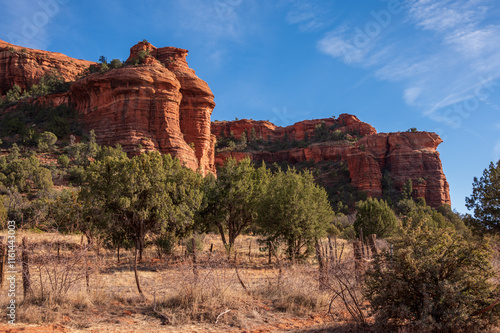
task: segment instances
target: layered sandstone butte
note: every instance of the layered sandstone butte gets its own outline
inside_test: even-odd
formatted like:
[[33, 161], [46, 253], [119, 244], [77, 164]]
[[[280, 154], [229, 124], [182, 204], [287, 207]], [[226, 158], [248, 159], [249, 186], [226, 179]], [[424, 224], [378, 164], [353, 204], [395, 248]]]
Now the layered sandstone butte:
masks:
[[303, 121], [287, 127], [278, 127], [267, 121], [242, 120], [227, 122], [216, 122], [212, 124], [212, 133], [220, 138], [232, 136], [238, 139], [242, 134], [255, 133], [257, 138], [277, 142], [285, 140], [291, 141], [314, 137], [316, 127], [323, 124], [345, 133], [347, 137], [358, 137], [359, 141], [348, 140], [308, 143], [307, 147], [287, 149], [272, 152], [263, 150], [235, 151], [228, 150], [218, 153], [215, 158], [216, 164], [222, 164], [229, 156], [239, 160], [248, 157], [257, 161], [298, 163], [308, 161], [320, 162], [329, 161], [347, 163], [352, 186], [374, 197], [381, 197], [383, 190], [383, 177], [390, 177], [396, 189], [400, 190], [407, 180], [412, 179], [414, 196], [424, 198], [429, 205], [436, 207], [445, 204], [451, 204], [448, 184], [444, 175], [437, 147], [442, 141], [438, 134], [425, 132], [377, 133], [375, 129], [352, 115], [342, 114], [337, 119], [333, 118]]
[[4, 95], [16, 84], [20, 86], [23, 91], [35, 84], [39, 81], [41, 77], [50, 72], [56, 70], [61, 73], [66, 81], [74, 81], [82, 71], [94, 62], [76, 59], [67, 56], [60, 53], [51, 52], [25, 48], [4, 42], [0, 40], [0, 96]]
[[103, 74], [96, 73], [74, 83], [71, 88], [72, 99], [82, 115], [87, 128], [94, 129], [99, 142], [104, 145], [111, 145], [120, 144], [126, 152], [139, 152], [139, 144], [146, 150], [156, 150], [179, 157], [188, 167], [196, 170], [198, 165], [193, 149], [184, 141], [179, 122], [179, 107], [182, 97], [180, 93], [180, 84], [175, 75], [159, 64], [138, 67], [128, 66], [122, 68], [111, 70]]
[[74, 83], [71, 87], [72, 100], [82, 115], [87, 128], [95, 130], [100, 143], [106, 145], [120, 143], [127, 152], [138, 151], [139, 144], [146, 150], [156, 150], [176, 156], [189, 168], [200, 171], [204, 175], [210, 172], [215, 172], [214, 161], [214, 152], [215, 138], [210, 131], [210, 116], [215, 105], [212, 93], [206, 82], [198, 78], [193, 70], [189, 68], [186, 59], [188, 51], [173, 47], [157, 48], [146, 42], [141, 42], [131, 48], [129, 60], [139, 57], [140, 51], [145, 51], [141, 66], [126, 66], [103, 73], [96, 73]]

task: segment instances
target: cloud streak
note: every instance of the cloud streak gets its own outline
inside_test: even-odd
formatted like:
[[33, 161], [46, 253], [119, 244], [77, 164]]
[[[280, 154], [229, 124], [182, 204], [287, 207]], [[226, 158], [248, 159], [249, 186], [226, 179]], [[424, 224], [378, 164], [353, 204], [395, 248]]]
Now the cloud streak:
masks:
[[489, 13], [493, 2], [485, 0], [413, 0], [407, 2], [396, 29], [392, 26], [394, 19], [385, 27], [379, 23], [379, 31], [370, 36], [364, 28], [378, 21], [364, 23], [357, 26], [344, 24], [324, 35], [317, 45], [320, 52], [327, 54], [350, 65], [364, 68], [373, 72], [378, 79], [403, 83], [402, 97], [406, 104], [419, 109], [427, 116], [439, 122], [450, 123], [440, 112], [445, 108], [473, 97], [476, 86], [486, 79], [493, 80], [500, 78], [500, 25], [491, 23]]
[[68, 0], [47, 0], [34, 2], [27, 0], [19, 0], [15, 1], [2, 1], [2, 16], [0, 20], [0, 29], [6, 34], [6, 41], [11, 43], [28, 47], [45, 49], [48, 45], [49, 41], [49, 36], [48, 29], [52, 21], [59, 13]]
[[285, 3], [290, 7], [285, 18], [286, 22], [290, 25], [298, 25], [300, 32], [311, 32], [318, 31], [327, 27], [335, 20], [331, 18], [331, 12], [324, 2], [316, 0], [289, 0]]

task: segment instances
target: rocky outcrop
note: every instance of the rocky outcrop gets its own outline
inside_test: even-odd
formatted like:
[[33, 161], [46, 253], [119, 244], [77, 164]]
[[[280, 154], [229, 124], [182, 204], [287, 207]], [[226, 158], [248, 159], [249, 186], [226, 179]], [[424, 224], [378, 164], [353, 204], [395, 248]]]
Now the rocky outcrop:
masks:
[[197, 169], [198, 165], [193, 149], [184, 141], [179, 122], [179, 107], [182, 97], [180, 93], [180, 84], [174, 74], [159, 64], [138, 67], [128, 66], [103, 73], [96, 73], [74, 83], [71, 88], [71, 93], [73, 101], [83, 118], [86, 128], [94, 129], [99, 142], [104, 145], [111, 145], [120, 144], [126, 152], [138, 152], [142, 150], [157, 150], [163, 153], [168, 153], [178, 157], [190, 168]]
[[146, 51], [142, 57], [140, 66], [127, 66], [102, 73], [96, 73], [74, 83], [71, 87], [72, 100], [78, 110], [83, 116], [83, 121], [88, 129], [94, 129], [100, 143], [106, 145], [121, 144], [124, 150], [128, 152], [137, 153], [142, 150], [156, 150], [176, 156], [188, 167], [202, 173], [215, 172], [214, 161], [214, 150], [215, 140], [210, 131], [210, 116], [215, 105], [211, 91], [206, 82], [198, 78], [193, 70], [189, 68], [186, 61], [187, 51], [171, 47], [158, 49], [148, 43], [141, 42], [131, 48], [130, 61], [139, 56], [140, 51]]
[[310, 161], [318, 162], [325, 161], [331, 161], [338, 162], [347, 160], [347, 155], [351, 147], [348, 143], [327, 143], [325, 144], [315, 144], [305, 148], [295, 148], [276, 152], [260, 151], [238, 152], [230, 151], [226, 151], [219, 153], [215, 156], [215, 165], [222, 165], [226, 159], [231, 158], [239, 160], [247, 156], [251, 159], [268, 163], [281, 162], [286, 161], [292, 163], [292, 164]]
[[241, 134], [256, 133], [258, 137], [270, 141], [298, 141], [314, 137], [316, 127], [322, 124], [345, 133], [351, 137], [357, 136], [359, 141], [349, 140], [308, 143], [306, 147], [280, 150], [271, 152], [266, 150], [224, 151], [216, 155], [215, 160], [216, 164], [221, 164], [229, 157], [240, 159], [247, 157], [257, 161], [264, 161], [268, 163], [287, 161], [292, 164], [309, 161], [320, 162], [329, 161], [338, 162], [347, 161], [351, 183], [355, 188], [375, 197], [383, 196], [384, 177], [389, 177], [395, 189], [399, 191], [408, 179], [412, 180], [414, 198], [425, 198], [428, 204], [435, 207], [445, 204], [451, 204], [448, 184], [444, 175], [437, 147], [442, 141], [438, 134], [425, 132], [383, 133], [377, 134], [375, 129], [352, 115], [342, 114], [338, 119], [332, 118], [303, 121], [284, 128], [262, 121], [242, 120], [227, 122], [216, 122], [212, 124], [212, 132], [220, 137], [229, 137], [240, 138]]
[[436, 150], [442, 140], [436, 133], [422, 132], [405, 132], [401, 133], [382, 133], [365, 137], [356, 143], [347, 156], [347, 161], [353, 185], [357, 188], [366, 192], [372, 196], [380, 196], [382, 192], [382, 179], [383, 175], [390, 177], [396, 189], [400, 190], [408, 179], [412, 180], [414, 197], [425, 198], [428, 205], [435, 207], [445, 204], [450, 205], [449, 185], [443, 172], [439, 154]]
[[89, 61], [75, 59], [59, 53], [31, 49], [17, 46], [0, 40], [0, 96], [4, 95], [16, 84], [21, 87], [23, 91], [39, 81], [42, 76], [56, 69], [63, 76], [66, 81], [74, 81], [82, 71], [90, 65], [96, 63]]
[[257, 139], [261, 139], [274, 142], [286, 140], [290, 142], [295, 140], [300, 141], [305, 139], [314, 137], [316, 128], [323, 125], [329, 128], [333, 126], [335, 129], [350, 135], [364, 136], [377, 133], [375, 129], [370, 125], [361, 121], [355, 116], [347, 114], [342, 114], [337, 118], [329, 118], [309, 120], [305, 120], [286, 127], [282, 127], [276, 126], [268, 121], [257, 121], [245, 119], [234, 121], [212, 122], [212, 133], [218, 137], [223, 136], [229, 137], [231, 135], [238, 140], [244, 132], [248, 136], [253, 130]]

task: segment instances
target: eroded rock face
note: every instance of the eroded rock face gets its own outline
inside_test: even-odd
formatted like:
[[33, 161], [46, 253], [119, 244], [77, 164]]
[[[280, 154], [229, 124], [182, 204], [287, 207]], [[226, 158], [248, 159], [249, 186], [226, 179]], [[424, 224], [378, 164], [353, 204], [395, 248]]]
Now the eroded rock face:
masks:
[[348, 134], [354, 134], [364, 136], [377, 133], [375, 129], [370, 125], [361, 121], [355, 116], [347, 114], [342, 114], [337, 118], [329, 118], [309, 120], [305, 120], [286, 127], [280, 127], [275, 125], [268, 121], [257, 121], [245, 119], [234, 121], [212, 122], [212, 133], [218, 137], [223, 135], [228, 137], [232, 134], [234, 138], [239, 139], [243, 133], [250, 134], [254, 130], [257, 139], [261, 139], [269, 141], [282, 141], [286, 138], [290, 142], [295, 140], [299, 141], [303, 140], [307, 137], [310, 138], [314, 137], [316, 127], [324, 124], [326, 127], [335, 126], [335, 129]]
[[96, 73], [74, 83], [71, 88], [73, 101], [84, 120], [86, 128], [95, 130], [99, 143], [110, 146], [119, 143], [126, 152], [140, 152], [139, 145], [145, 150], [157, 150], [163, 153], [168, 153], [180, 158], [189, 168], [197, 169], [198, 165], [193, 149], [184, 141], [179, 122], [179, 107], [182, 97], [180, 93], [180, 84], [174, 74], [159, 64], [137, 67], [129, 66], [111, 70], [103, 74]]
[[215, 138], [210, 133], [210, 116], [215, 105], [212, 93], [206, 82], [198, 78], [193, 70], [189, 68], [186, 61], [187, 50], [170, 47], [158, 49], [148, 43], [141, 42], [131, 48], [130, 61], [138, 56], [141, 51], [146, 51], [150, 54], [143, 57], [141, 66], [127, 66], [102, 73], [96, 73], [74, 83], [71, 88], [72, 100], [82, 115], [87, 128], [95, 130], [100, 143], [107, 145], [121, 144], [126, 152], [139, 152], [139, 143], [143, 150], [156, 150], [176, 156], [188, 167], [205, 175], [209, 172], [215, 172], [214, 155]]
[[383, 176], [391, 178], [396, 190], [400, 190], [407, 180], [411, 178], [413, 185], [413, 196], [424, 198], [429, 205], [436, 207], [445, 204], [451, 204], [448, 184], [444, 175], [437, 147], [442, 141], [438, 134], [425, 132], [383, 133], [377, 134], [376, 130], [368, 124], [362, 122], [353, 115], [343, 114], [336, 119], [332, 118], [303, 121], [284, 128], [276, 126], [269, 122], [248, 120], [244, 119], [230, 122], [216, 122], [212, 124], [212, 133], [219, 137], [223, 136], [227, 137], [233, 134], [234, 138], [239, 139], [242, 133], [248, 134], [253, 130], [257, 137], [272, 141], [283, 141], [285, 137], [290, 141], [313, 137], [316, 126], [323, 123], [350, 135], [356, 135], [362, 138], [355, 143], [346, 141], [340, 141], [313, 143], [304, 148], [294, 148], [275, 152], [261, 151], [230, 152], [226, 151], [216, 155], [215, 160], [216, 164], [222, 164], [229, 156], [238, 160], [248, 157], [254, 160], [270, 163], [286, 161], [292, 164], [308, 161], [320, 162], [324, 161], [347, 162], [352, 185], [357, 189], [365, 192], [369, 195], [375, 197], [381, 197], [383, 192]]
[[7, 43], [0, 40], [0, 96], [4, 95], [16, 84], [20, 86], [23, 91], [35, 84], [39, 82], [40, 78], [53, 70], [59, 71], [67, 82], [75, 80], [80, 73], [91, 64], [95, 64], [94, 62], [76, 59], [64, 55], [59, 53], [44, 51], [26, 48]]
[[439, 154], [436, 149], [442, 140], [436, 133], [422, 132], [404, 132], [400, 133], [382, 133], [365, 137], [357, 142], [348, 155], [347, 160], [353, 185], [357, 188], [366, 192], [373, 196], [381, 196], [382, 187], [379, 181], [385, 172], [391, 177], [396, 189], [401, 189], [403, 185], [408, 179], [412, 179], [414, 197], [421, 197], [426, 199], [427, 204], [436, 207], [445, 204], [450, 205], [449, 185], [443, 172]]

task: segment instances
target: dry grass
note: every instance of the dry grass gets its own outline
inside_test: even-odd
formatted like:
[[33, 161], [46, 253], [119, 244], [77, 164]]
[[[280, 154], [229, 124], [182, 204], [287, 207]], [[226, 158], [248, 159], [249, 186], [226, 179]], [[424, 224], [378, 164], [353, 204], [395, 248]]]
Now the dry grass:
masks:
[[[54, 233], [34, 233], [18, 232], [18, 242], [24, 236], [29, 237], [31, 245], [30, 249], [32, 293], [23, 300], [21, 277], [18, 273], [18, 293], [17, 323], [63, 325], [68, 331], [83, 332], [91, 331], [100, 332], [155, 332], [160, 329], [173, 332], [266, 332], [270, 331], [323, 332], [341, 332], [354, 331], [358, 328], [346, 306], [353, 306], [353, 299], [333, 298], [335, 291], [343, 290], [337, 276], [341, 267], [344, 281], [352, 283], [353, 292], [360, 297], [360, 290], [356, 285], [352, 257], [352, 248], [343, 240], [338, 240], [336, 248], [337, 258], [342, 254], [340, 262], [336, 266], [329, 260], [328, 288], [320, 289], [317, 264], [314, 259], [302, 264], [291, 265], [278, 253], [281, 259], [279, 266], [274, 256], [272, 265], [268, 265], [268, 251], [259, 245], [255, 237], [247, 236], [240, 237], [236, 245], [239, 275], [247, 290], [240, 284], [234, 268], [234, 258], [228, 260], [218, 235], [207, 235], [204, 240], [203, 252], [198, 253], [197, 280], [190, 257], [186, 255], [185, 246], [177, 244], [174, 255], [158, 260], [156, 249], [152, 246], [146, 249], [143, 262], [139, 264], [139, 275], [145, 295], [140, 296], [135, 285], [132, 263], [133, 255], [131, 251], [122, 250], [120, 264], [116, 259], [115, 251], [101, 249], [99, 257], [96, 252], [85, 248], [80, 235], [62, 235]], [[9, 300], [3, 291], [0, 295], [0, 307], [5, 308]], [[330, 245], [327, 240], [322, 240], [321, 247], [325, 253], [330, 253]], [[360, 298], [360, 310], [367, 315], [368, 305]], [[497, 250], [494, 264], [497, 268], [500, 256]], [[167, 326], [161, 326], [164, 316], [168, 317]]]
[[301, 265], [287, 268], [283, 270], [282, 275], [278, 280], [274, 281], [270, 281], [256, 288], [255, 293], [264, 299], [270, 300], [276, 310], [284, 312], [289, 312], [296, 315], [307, 315], [317, 311], [325, 310], [328, 306], [330, 295], [319, 290], [319, 285], [316, 277], [317, 271], [312, 267], [308, 265]]
[[[132, 325], [142, 325], [140, 331], [154, 331], [163, 321], [153, 310], [156, 298], [156, 310], [168, 317], [169, 327], [176, 327], [174, 331], [181, 332], [194, 325], [202, 325], [204, 331], [230, 331], [234, 329], [251, 329], [273, 325], [281, 325], [298, 317], [309, 323], [312, 319], [308, 316], [317, 313], [326, 313], [328, 304], [328, 294], [318, 291], [317, 268], [310, 264], [283, 268], [282, 276], [278, 285], [278, 269], [273, 265], [268, 265], [268, 252], [259, 246], [255, 237], [245, 236], [238, 240], [237, 246], [239, 274], [249, 291], [244, 290], [237, 277], [234, 267], [234, 259], [228, 260], [218, 235], [208, 235], [204, 240], [204, 251], [198, 254], [198, 280], [194, 279], [193, 266], [190, 257], [185, 257], [185, 247], [179, 244], [172, 256], [159, 260], [154, 246], [146, 249], [143, 262], [139, 266], [139, 274], [145, 297], [140, 296], [135, 285], [131, 251], [122, 250], [120, 264], [116, 259], [115, 251], [102, 249], [98, 257], [95, 251], [85, 248], [80, 235], [62, 235], [55, 233], [36, 233], [18, 232], [18, 244], [23, 236], [30, 239], [30, 271], [33, 291], [24, 298], [20, 273], [18, 276], [17, 299], [19, 303], [16, 322], [27, 324], [62, 324], [70, 330], [78, 331], [114, 329], [118, 332]], [[5, 307], [9, 299], [3, 291], [0, 296], [0, 306]], [[208, 251], [212, 246], [213, 254]]]

